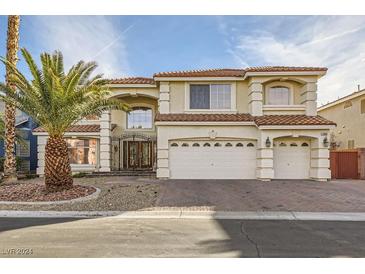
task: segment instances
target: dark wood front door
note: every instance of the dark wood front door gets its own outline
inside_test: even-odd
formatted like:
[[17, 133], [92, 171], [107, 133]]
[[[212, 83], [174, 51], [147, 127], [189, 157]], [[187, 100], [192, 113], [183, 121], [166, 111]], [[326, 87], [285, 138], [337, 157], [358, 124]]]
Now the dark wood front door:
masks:
[[129, 141], [128, 143], [127, 141], [128, 151], [128, 168], [152, 168], [152, 142], [144, 141]]

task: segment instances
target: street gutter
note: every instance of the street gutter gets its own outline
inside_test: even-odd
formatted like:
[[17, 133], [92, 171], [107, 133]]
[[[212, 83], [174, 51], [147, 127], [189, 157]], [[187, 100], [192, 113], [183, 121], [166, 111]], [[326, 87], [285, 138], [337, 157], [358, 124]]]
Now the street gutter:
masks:
[[4, 210], [0, 210], [0, 217], [15, 218], [96, 218], [105, 217], [121, 219], [228, 219], [251, 220], [276, 220], [309, 221], [365, 221], [365, 213], [359, 212], [291, 212], [269, 211], [203, 211], [181, 210], [163, 210], [159, 211], [155, 210], [145, 211], [26, 211]]

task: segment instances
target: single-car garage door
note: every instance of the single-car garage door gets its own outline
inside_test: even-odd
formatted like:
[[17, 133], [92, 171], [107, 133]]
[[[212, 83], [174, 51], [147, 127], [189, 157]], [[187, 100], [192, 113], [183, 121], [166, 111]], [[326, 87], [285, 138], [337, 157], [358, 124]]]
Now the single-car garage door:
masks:
[[309, 179], [310, 161], [310, 141], [279, 141], [274, 143], [274, 174], [275, 179]]
[[177, 179], [252, 179], [256, 178], [256, 142], [252, 141], [178, 141], [180, 142], [170, 141], [169, 158], [170, 178]]

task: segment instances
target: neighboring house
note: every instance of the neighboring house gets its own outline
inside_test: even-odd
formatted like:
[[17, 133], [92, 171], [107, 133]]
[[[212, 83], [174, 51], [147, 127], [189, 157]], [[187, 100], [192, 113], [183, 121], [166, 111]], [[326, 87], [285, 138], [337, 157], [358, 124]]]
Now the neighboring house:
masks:
[[[122, 99], [132, 107], [132, 111], [126, 113], [116, 110], [104, 113], [101, 117], [89, 117], [73, 127], [65, 134], [69, 147], [73, 172], [98, 171], [105, 172], [121, 170], [156, 170], [157, 178], [190, 179], [304, 179], [325, 180], [330, 179], [328, 137], [329, 130], [335, 127], [334, 123], [317, 115], [317, 80], [326, 74], [327, 68], [303, 67], [256, 67], [244, 69], [220, 69], [156, 73], [153, 78], [130, 78], [110, 80], [110, 87], [113, 97]], [[38, 136], [38, 174], [44, 175], [44, 150], [48, 134], [37, 128], [34, 133]]]
[[344, 149], [365, 148], [365, 140], [364, 136], [365, 130], [365, 89], [363, 89], [341, 98], [318, 108], [318, 111], [321, 116], [336, 122], [337, 127], [330, 131], [331, 141], [332, 147], [338, 149]]
[[[16, 143], [15, 148], [16, 156], [21, 159], [20, 168], [20, 172], [31, 173], [36, 173], [37, 165], [37, 137], [32, 134], [32, 130], [36, 128], [37, 126], [29, 116], [17, 110], [16, 123], [15, 123], [17, 134], [23, 139], [22, 143]], [[4, 140], [0, 140], [0, 157], [5, 157], [4, 144]], [[0, 107], [0, 112], [4, 114], [4, 106], [2, 103]]]

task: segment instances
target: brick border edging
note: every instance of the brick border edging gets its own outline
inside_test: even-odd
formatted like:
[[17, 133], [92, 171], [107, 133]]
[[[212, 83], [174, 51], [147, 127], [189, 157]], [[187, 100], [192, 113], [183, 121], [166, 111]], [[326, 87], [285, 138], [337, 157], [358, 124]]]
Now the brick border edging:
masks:
[[96, 199], [99, 195], [101, 191], [99, 188], [92, 186], [91, 187], [95, 189], [95, 190], [96, 191], [91, 194], [86, 196], [68, 200], [53, 201], [49, 201], [29, 202], [9, 201], [0, 201], [0, 205], [52, 205], [65, 204], [70, 203], [87, 201], [89, 200]]

